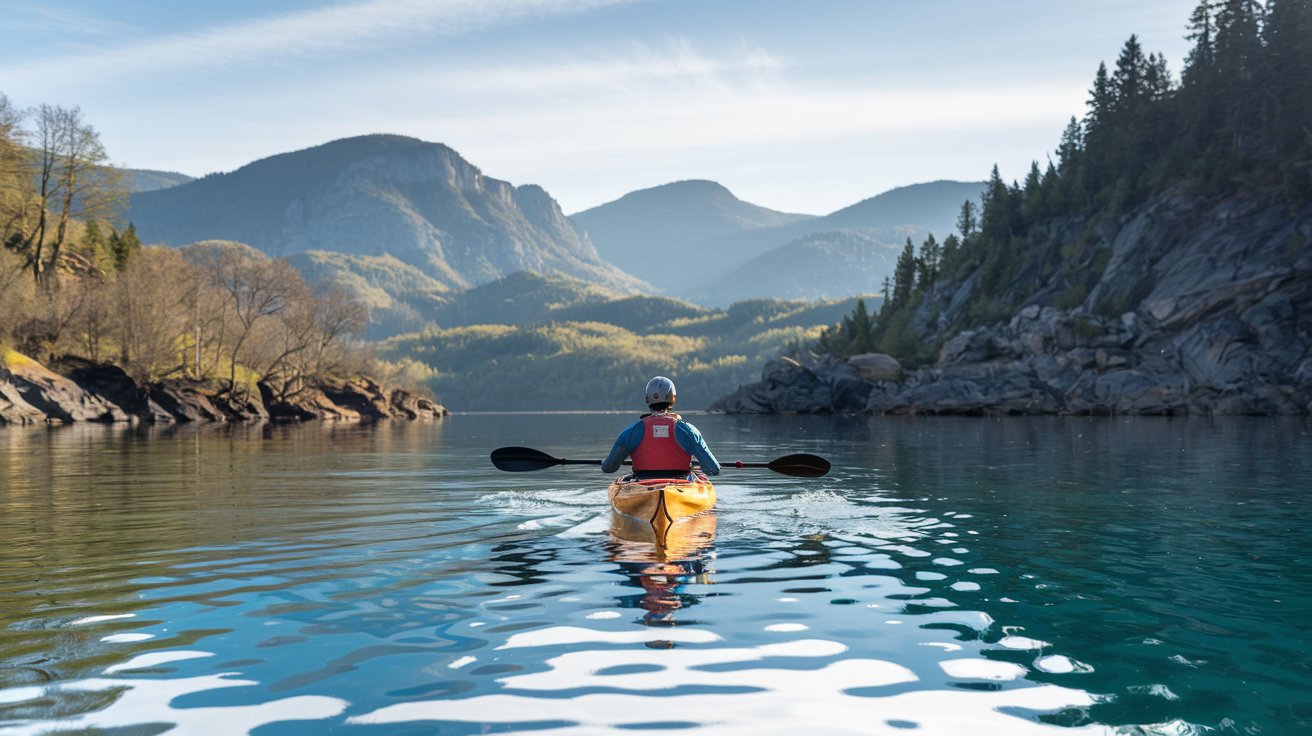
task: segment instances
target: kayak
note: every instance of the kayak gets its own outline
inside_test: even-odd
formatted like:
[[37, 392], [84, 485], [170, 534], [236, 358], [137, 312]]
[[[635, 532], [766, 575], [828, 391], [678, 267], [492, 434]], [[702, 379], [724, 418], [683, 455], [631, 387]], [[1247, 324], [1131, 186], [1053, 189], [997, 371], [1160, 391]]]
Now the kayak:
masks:
[[714, 506], [716, 499], [714, 485], [701, 473], [692, 473], [688, 477], [670, 478], [638, 479], [631, 474], [617, 479], [608, 487], [608, 496], [614, 509], [618, 514], [645, 522], [656, 532], [658, 539], [664, 539], [669, 529], [681, 521], [705, 512]]
[[611, 519], [611, 556], [615, 561], [650, 564], [655, 563], [679, 562], [701, 558], [705, 550], [715, 542], [717, 520], [714, 512], [696, 514], [666, 528], [659, 533], [649, 522], [612, 510]]

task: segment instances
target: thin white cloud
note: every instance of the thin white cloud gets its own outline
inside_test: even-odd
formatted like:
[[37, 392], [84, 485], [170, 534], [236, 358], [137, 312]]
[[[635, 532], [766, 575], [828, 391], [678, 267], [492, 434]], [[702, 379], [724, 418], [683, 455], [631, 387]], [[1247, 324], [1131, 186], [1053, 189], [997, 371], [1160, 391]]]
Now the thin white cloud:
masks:
[[714, 56], [699, 52], [689, 40], [678, 38], [659, 46], [635, 42], [610, 47], [572, 52], [569, 58], [520, 59], [514, 66], [498, 60], [472, 65], [453, 65], [450, 60], [417, 61], [411, 72], [394, 72], [383, 79], [370, 68], [349, 79], [338, 79], [341, 86], [376, 95], [457, 94], [515, 101], [540, 98], [597, 99], [616, 100], [615, 94], [631, 97], [648, 97], [657, 93], [683, 97], [703, 92], [727, 93], [744, 90], [772, 88], [782, 83], [780, 73], [786, 70], [786, 62], [762, 48], [742, 42], [738, 47]]
[[281, 58], [340, 52], [434, 36], [450, 36], [501, 23], [583, 12], [636, 0], [363, 0], [316, 9], [258, 18], [193, 32], [175, 34], [154, 40], [139, 40], [114, 48], [0, 66], [0, 76], [43, 86], [132, 77], [143, 74], [171, 74], [205, 68], [255, 64]]
[[[590, 51], [587, 57], [558, 60], [522, 59], [515, 65], [480, 66], [420, 65], [410, 73], [382, 78], [364, 69], [358, 76], [337, 80], [332, 93], [318, 101], [317, 120], [329, 120], [339, 130], [368, 130], [380, 110], [388, 110], [389, 128], [463, 149], [496, 151], [499, 158], [541, 162], [641, 156], [653, 151], [680, 151], [950, 131], [1052, 123], [1057, 133], [1070, 115], [1082, 112], [1084, 90], [1058, 81], [999, 80], [983, 85], [916, 84], [914, 76], [867, 80], [856, 85], [832, 86], [812, 78], [796, 78], [786, 61], [749, 44], [712, 54], [704, 53], [685, 40], [677, 38], [660, 47], [635, 43]], [[344, 111], [336, 102], [342, 96], [358, 103]], [[306, 101], [296, 103], [304, 113]]]
[[8, 3], [0, 6], [0, 30], [17, 33], [32, 34], [45, 34], [63, 37], [103, 37], [122, 34], [135, 30], [128, 25], [68, 8], [50, 7]]

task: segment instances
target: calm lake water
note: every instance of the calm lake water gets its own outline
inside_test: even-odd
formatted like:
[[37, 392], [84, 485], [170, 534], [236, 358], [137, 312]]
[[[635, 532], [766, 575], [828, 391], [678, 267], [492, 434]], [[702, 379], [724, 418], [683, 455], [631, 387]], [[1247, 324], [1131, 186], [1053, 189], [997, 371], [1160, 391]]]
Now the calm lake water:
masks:
[[574, 467], [506, 475], [491, 468], [487, 452], [500, 445], [528, 445], [568, 458], [599, 458], [630, 416], [598, 415], [456, 416], [435, 425], [253, 427], [0, 429], [0, 733], [334, 733], [365, 734], [546, 732], [1027, 734], [1032, 732], [1293, 734], [1312, 732], [1312, 430], [1305, 420], [773, 418], [693, 417], [721, 460], [761, 461], [794, 451], [822, 454], [835, 463], [830, 477], [804, 481], [757, 470], [726, 470], [717, 484], [721, 504], [680, 538], [677, 559], [662, 558], [631, 529], [613, 528], [600, 470]]

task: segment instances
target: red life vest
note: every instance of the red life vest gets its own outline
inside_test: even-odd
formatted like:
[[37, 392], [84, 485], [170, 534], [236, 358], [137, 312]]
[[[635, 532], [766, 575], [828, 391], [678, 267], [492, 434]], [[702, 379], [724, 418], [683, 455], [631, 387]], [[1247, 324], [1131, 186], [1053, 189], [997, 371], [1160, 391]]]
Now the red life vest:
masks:
[[644, 429], [643, 438], [638, 447], [632, 453], [633, 469], [640, 472], [661, 471], [671, 471], [686, 472], [691, 468], [692, 456], [678, 445], [675, 435], [676, 416], [656, 414], [643, 418]]

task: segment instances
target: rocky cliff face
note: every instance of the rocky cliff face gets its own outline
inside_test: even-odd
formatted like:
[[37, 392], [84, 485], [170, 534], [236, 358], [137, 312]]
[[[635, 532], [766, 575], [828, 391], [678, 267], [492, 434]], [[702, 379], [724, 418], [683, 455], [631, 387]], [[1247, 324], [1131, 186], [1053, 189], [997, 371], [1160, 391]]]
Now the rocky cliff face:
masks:
[[1173, 414], [1271, 414], [1312, 413], [1312, 206], [1292, 213], [1284, 203], [1256, 196], [1234, 196], [1210, 203], [1174, 190], [1098, 232], [1099, 246], [1107, 250], [1106, 266], [1080, 305], [1060, 310], [1052, 305], [1071, 288], [1054, 278], [1040, 285], [1029, 302], [1007, 321], [949, 334], [979, 279], [941, 286], [916, 316], [917, 331], [928, 341], [943, 342], [936, 365], [907, 372], [899, 381], [862, 376], [857, 367], [823, 356], [778, 360], [766, 366], [762, 381], [721, 400], [715, 407], [728, 412], [777, 412]]
[[59, 424], [80, 422], [169, 424], [191, 422], [336, 420], [357, 422], [396, 419], [438, 419], [448, 413], [441, 405], [402, 389], [385, 387], [367, 378], [324, 381], [288, 399], [278, 399], [267, 386], [259, 384], [259, 395], [242, 398], [222, 397], [206, 383], [175, 379], [139, 386], [117, 366], [76, 361], [65, 362], [53, 370], [10, 350], [0, 361], [0, 424]]
[[447, 146], [399, 136], [379, 135], [340, 140], [310, 149], [264, 159], [227, 174], [217, 174], [164, 190], [134, 194], [129, 215], [144, 242], [178, 245], [212, 239], [241, 241], [277, 257], [318, 249], [357, 256], [390, 255], [450, 287], [467, 288], [522, 270], [565, 273], [627, 292], [638, 291], [641, 282], [602, 260], [589, 242], [579, 236], [554, 200], [538, 186], [517, 187], [487, 176]]

